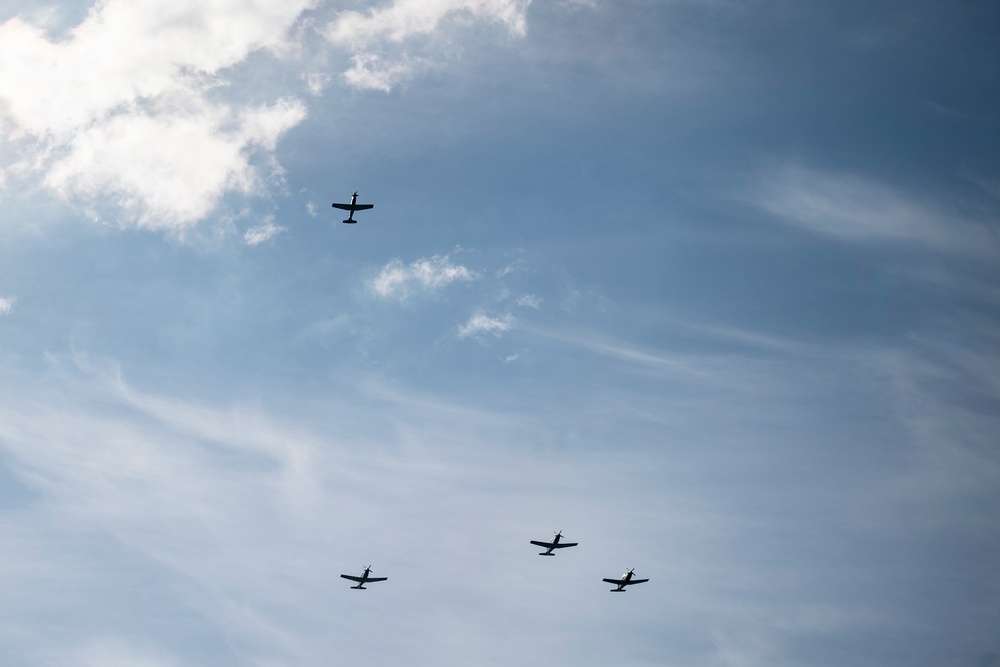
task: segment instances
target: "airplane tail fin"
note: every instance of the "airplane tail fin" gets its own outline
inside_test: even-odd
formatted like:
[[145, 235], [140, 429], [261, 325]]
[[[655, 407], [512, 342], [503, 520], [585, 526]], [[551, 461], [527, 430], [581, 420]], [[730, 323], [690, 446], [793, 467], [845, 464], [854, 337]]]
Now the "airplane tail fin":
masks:
[[342, 221], [345, 224], [356, 224], [357, 222], [356, 220], [350, 219], [346, 219]]
[[544, 556], [554, 556], [555, 554], [551, 552], [540, 552], [539, 555]]

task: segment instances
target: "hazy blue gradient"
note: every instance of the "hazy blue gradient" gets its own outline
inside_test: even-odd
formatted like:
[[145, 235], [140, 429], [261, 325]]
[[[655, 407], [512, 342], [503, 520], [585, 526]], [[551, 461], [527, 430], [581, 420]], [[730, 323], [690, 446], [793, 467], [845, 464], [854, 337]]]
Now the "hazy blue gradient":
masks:
[[[16, 76], [45, 50], [23, 47], [32, 29], [55, 45], [75, 44], [88, 12], [71, 2], [0, 3], [0, 665], [128, 667], [383, 665], [986, 666], [1000, 657], [1000, 16], [1000, 6], [984, 2], [584, 1], [391, 2], [204, 3], [204, 25], [224, 27], [188, 47], [168, 26], [168, 4], [143, 0], [145, 15], [166, 17], [110, 44], [144, 67], [79, 88], [82, 121], [38, 129], [17, 109], [89, 79], [71, 66], [26, 83]], [[58, 185], [59, 164], [87, 139], [100, 160]], [[139, 118], [164, 125], [134, 125], [140, 152], [102, 153], [119, 125]], [[329, 205], [354, 193], [374, 206], [349, 227]], [[542, 559], [528, 542], [560, 531], [579, 546]], [[602, 580], [631, 568], [651, 582], [611, 596]], [[339, 576], [369, 566], [389, 581], [355, 592]], [[194, 170], [207, 186], [189, 201], [175, 179]], [[91, 6], [89, 16], [120, 16], [127, 2]], [[355, 25], [356, 42], [332, 39], [336, 25]], [[207, 132], [167, 141], [188, 121]]]

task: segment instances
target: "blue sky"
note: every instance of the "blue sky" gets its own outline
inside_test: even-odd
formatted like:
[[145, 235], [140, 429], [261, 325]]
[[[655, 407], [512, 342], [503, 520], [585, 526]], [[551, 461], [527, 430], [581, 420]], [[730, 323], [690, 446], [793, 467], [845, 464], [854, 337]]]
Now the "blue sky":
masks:
[[[380, 2], [109, 0], [100, 3], [0, 2], [0, 622], [0, 664], [105, 667], [536, 664], [725, 666], [992, 665], [1000, 661], [999, 503], [1000, 499], [1000, 111], [1000, 10], [982, 2], [384, 0]], [[349, 227], [329, 204], [355, 192], [376, 206]], [[559, 530], [581, 546], [544, 559], [528, 542]], [[339, 576], [369, 565], [389, 582], [353, 592]], [[615, 596], [601, 580], [631, 568], [651, 582]]]

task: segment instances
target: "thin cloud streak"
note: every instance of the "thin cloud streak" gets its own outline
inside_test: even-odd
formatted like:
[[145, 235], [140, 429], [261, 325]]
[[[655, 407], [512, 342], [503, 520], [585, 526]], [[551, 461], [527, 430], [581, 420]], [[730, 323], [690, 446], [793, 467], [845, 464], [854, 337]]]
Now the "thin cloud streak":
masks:
[[756, 207], [784, 223], [819, 234], [853, 242], [900, 242], [929, 247], [941, 251], [990, 258], [997, 258], [997, 243], [990, 229], [991, 221], [976, 221], [948, 211], [929, 201], [899, 193], [874, 180], [852, 174], [824, 172], [793, 163], [761, 170], [737, 195], [738, 199]]

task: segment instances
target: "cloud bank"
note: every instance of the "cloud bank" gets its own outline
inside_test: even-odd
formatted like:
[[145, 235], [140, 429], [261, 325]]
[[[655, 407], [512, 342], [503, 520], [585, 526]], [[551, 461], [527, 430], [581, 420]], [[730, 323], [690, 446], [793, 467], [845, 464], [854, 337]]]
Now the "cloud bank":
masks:
[[227, 82], [222, 71], [238, 64], [256, 50], [278, 51], [286, 46], [286, 34], [312, 0], [231, 2], [227, 0], [181, 0], [177, 2], [108, 0], [94, 5], [84, 20], [62, 40], [52, 39], [40, 28], [15, 17], [0, 26], [0, 139], [21, 149], [22, 159], [5, 167], [13, 175], [41, 174], [43, 186], [61, 197], [97, 201], [105, 196], [123, 215], [122, 224], [183, 232], [210, 212], [226, 192], [258, 193], [263, 176], [253, 162], [255, 154], [272, 152], [281, 135], [305, 118], [306, 108], [300, 100], [285, 97], [264, 104], [218, 101], [212, 95]]

